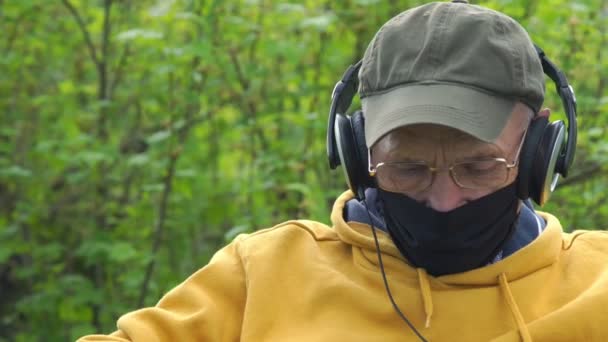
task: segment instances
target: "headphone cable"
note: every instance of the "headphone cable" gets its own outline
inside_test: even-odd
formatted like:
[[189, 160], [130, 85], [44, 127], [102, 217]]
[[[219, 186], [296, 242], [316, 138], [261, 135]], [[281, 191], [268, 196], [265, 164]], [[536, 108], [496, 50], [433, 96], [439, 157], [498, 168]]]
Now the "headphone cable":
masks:
[[420, 340], [424, 342], [428, 342], [402, 312], [396, 303], [393, 297], [389, 287], [384, 268], [377, 236], [370, 212], [365, 198], [362, 202], [366, 209], [370, 223], [375, 243], [378, 260], [385, 288], [389, 298], [393, 307], [400, 317], [411, 329], [417, 336]]

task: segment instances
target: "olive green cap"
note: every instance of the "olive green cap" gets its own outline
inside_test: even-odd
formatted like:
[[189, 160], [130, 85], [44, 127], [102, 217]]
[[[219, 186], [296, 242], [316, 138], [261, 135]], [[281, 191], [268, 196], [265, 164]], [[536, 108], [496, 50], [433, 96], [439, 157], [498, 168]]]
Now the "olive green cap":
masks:
[[513, 19], [499, 12], [478, 6], [460, 2], [434, 2], [405, 11], [385, 23], [370, 43], [365, 53], [359, 75], [359, 89], [365, 120], [366, 143], [369, 148], [380, 138], [391, 130], [411, 124], [426, 123], [444, 125], [458, 129], [485, 141], [492, 142], [499, 136], [507, 121], [516, 102], [523, 102], [537, 114], [544, 100], [544, 76], [540, 60], [533, 44], [525, 29]]

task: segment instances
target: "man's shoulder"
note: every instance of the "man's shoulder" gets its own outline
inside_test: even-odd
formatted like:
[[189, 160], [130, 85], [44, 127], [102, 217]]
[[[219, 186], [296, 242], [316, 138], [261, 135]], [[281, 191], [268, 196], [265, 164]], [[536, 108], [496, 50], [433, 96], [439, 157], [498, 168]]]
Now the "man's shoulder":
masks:
[[573, 250], [579, 252], [599, 253], [608, 256], [608, 231], [599, 229], [595, 230], [589, 229], [577, 229], [570, 232], [564, 232], [562, 225], [557, 217], [548, 212], [540, 211], [535, 212], [546, 221], [547, 228], [551, 227], [556, 228], [561, 232], [562, 248], [564, 250]]
[[577, 230], [570, 233], [563, 233], [562, 238], [562, 253], [561, 264], [573, 270], [578, 275], [583, 268], [588, 275], [604, 273], [608, 270], [608, 232], [599, 230]]
[[563, 249], [584, 249], [585, 251], [605, 254], [608, 258], [608, 231], [600, 230], [576, 230], [570, 233], [563, 233]]
[[261, 243], [266, 244], [280, 244], [285, 246], [304, 241], [310, 242], [335, 241], [340, 239], [332, 227], [320, 222], [309, 220], [289, 220], [269, 228], [261, 229], [251, 233], [238, 235], [233, 242], [242, 245], [257, 245]]
[[319, 258], [328, 259], [333, 259], [340, 256], [344, 249], [344, 245], [333, 228], [320, 222], [305, 220], [292, 220], [277, 225], [273, 227], [259, 230], [252, 233], [238, 235], [228, 247], [247, 266], [247, 272], [265, 271], [269, 267], [279, 267], [278, 265], [291, 268], [302, 267]]

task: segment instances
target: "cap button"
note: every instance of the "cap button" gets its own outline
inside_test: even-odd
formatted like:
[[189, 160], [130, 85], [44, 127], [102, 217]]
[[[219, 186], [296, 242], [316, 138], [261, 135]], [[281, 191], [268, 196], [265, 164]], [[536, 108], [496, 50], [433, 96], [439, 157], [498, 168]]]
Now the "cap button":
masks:
[[450, 2], [455, 3], [459, 3], [468, 4], [468, 1], [466, 0], [453, 0]]

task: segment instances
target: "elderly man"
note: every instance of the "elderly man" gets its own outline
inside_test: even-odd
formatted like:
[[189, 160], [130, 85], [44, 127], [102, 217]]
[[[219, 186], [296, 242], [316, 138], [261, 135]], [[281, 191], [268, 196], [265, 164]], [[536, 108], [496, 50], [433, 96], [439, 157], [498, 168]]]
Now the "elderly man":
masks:
[[[164, 296], [156, 306], [129, 313], [118, 319], [118, 330], [109, 336], [87, 336], [82, 341], [530, 341], [605, 341], [608, 337], [608, 234], [601, 232], [564, 233], [556, 216], [535, 211], [527, 198], [543, 203], [553, 187], [556, 172], [565, 176], [573, 158], [576, 130], [574, 98], [564, 78], [533, 44], [524, 29], [510, 17], [485, 8], [462, 3], [430, 3], [402, 13], [385, 24], [372, 40], [361, 62], [349, 70], [334, 92], [328, 149], [333, 167], [342, 162], [351, 189], [338, 198], [331, 213], [332, 227], [313, 221], [292, 221], [239, 237], [215, 254], [211, 262]], [[544, 70], [556, 81], [569, 117], [568, 124], [548, 121], [549, 111], [541, 108], [544, 98]], [[342, 115], [353, 97], [356, 81], [364, 110], [350, 117]]]

